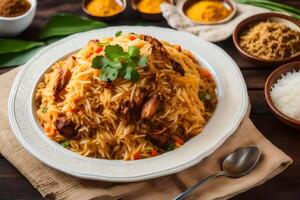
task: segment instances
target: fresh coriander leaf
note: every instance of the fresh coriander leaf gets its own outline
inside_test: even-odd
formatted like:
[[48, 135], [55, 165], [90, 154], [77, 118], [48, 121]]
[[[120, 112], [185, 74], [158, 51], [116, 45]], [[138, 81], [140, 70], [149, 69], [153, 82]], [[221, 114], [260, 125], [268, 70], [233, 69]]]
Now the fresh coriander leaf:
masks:
[[121, 36], [122, 32], [123, 31], [119, 31], [115, 33], [115, 37], [117, 37]]
[[133, 69], [131, 73], [131, 79], [133, 82], [137, 82], [140, 78], [140, 74], [138, 73], [136, 69]]
[[144, 56], [140, 57], [140, 58], [138, 62], [138, 66], [142, 67], [146, 67], [147, 66], [148, 58], [147, 56]]
[[128, 53], [130, 57], [139, 57], [140, 55], [140, 51], [138, 47], [134, 46], [129, 46], [128, 49]]
[[212, 98], [210, 94], [206, 92], [202, 91], [199, 91], [198, 94], [199, 99], [205, 104], [209, 102], [211, 99]]
[[118, 59], [126, 57], [127, 53], [125, 52], [124, 51], [122, 47], [118, 45], [109, 45], [107, 46], [106, 46], [105, 50], [105, 54], [107, 58], [111, 60]]
[[131, 80], [132, 76], [132, 74], [133, 68], [131, 67], [127, 67], [125, 70], [125, 72], [123, 76], [124, 76], [124, 79], [129, 80]]
[[67, 140], [62, 143], [60, 144], [65, 148], [69, 148], [69, 141]]
[[58, 36], [65, 36], [76, 33], [90, 30], [94, 29], [103, 28], [107, 26], [107, 24], [103, 22], [91, 20], [83, 17], [69, 14], [60, 14], [53, 17], [52, 18], [47, 24], [42, 31], [40, 35], [40, 39], [43, 39]]
[[103, 68], [101, 72], [100, 79], [104, 81], [111, 80], [111, 81], [115, 80], [118, 75], [119, 71], [119, 70], [115, 68], [114, 68], [107, 67]]
[[0, 39], [0, 54], [13, 53], [19, 52], [22, 51], [31, 49], [37, 47], [46, 45], [42, 42], [39, 42], [27, 41], [11, 39]]
[[175, 149], [176, 145], [174, 143], [170, 143], [167, 147], [167, 151], [171, 151]]
[[122, 66], [121, 62], [120, 62], [117, 60], [110, 61], [110, 59], [108, 63], [110, 65], [108, 66], [119, 69], [123, 67]]
[[100, 69], [107, 66], [109, 64], [109, 60], [103, 56], [101, 55], [102, 56], [97, 56], [93, 59], [92, 64], [92, 66], [90, 67]]

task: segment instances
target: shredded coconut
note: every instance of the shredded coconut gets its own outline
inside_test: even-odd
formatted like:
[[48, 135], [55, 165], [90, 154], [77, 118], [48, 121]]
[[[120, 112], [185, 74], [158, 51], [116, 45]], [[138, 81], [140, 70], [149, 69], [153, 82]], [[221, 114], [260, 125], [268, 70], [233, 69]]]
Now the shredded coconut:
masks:
[[288, 116], [295, 119], [300, 120], [300, 71], [291, 71], [293, 72], [289, 72], [285, 75], [282, 74], [282, 78], [277, 81], [272, 87], [271, 93], [271, 97], [276, 107], [282, 112]]

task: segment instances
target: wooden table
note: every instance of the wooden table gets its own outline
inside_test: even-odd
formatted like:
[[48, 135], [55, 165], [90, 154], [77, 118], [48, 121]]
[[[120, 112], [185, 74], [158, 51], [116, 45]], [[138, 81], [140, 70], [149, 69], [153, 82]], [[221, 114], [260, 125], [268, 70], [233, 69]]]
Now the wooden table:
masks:
[[[262, 199], [267, 200], [300, 200], [300, 133], [288, 127], [282, 123], [271, 113], [266, 104], [263, 91], [265, 80], [274, 68], [255, 65], [243, 59], [238, 53], [234, 46], [231, 38], [216, 44], [222, 47], [236, 62], [240, 67], [246, 81], [252, 106], [251, 118], [259, 130], [275, 145], [292, 157], [294, 163], [285, 171], [271, 180], [262, 185], [235, 197], [234, 200], [254, 199], [258, 200]], [[41, 195], [35, 190], [32, 186], [7, 160], [0, 156], [0, 199], [42, 199]], [[65, 12], [83, 15], [81, 8], [81, 0], [39, 0], [37, 13], [33, 23], [19, 38], [31, 40], [36, 39], [39, 31], [44, 25], [50, 17], [57, 13]], [[146, 22], [142, 20], [128, 9], [122, 17], [109, 25], [119, 25], [123, 24], [130, 25], [136, 25], [139, 23], [145, 23], [158, 26], [168, 26], [166, 22]], [[300, 8], [300, 0], [281, 0], [281, 2]], [[0, 74], [4, 73], [12, 68], [0, 69]]]

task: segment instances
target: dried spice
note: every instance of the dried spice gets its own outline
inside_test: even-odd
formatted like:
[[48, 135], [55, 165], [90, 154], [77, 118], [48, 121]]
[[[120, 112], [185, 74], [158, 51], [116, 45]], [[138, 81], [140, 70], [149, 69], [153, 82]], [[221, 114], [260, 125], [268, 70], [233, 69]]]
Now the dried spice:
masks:
[[27, 0], [1, 0], [0, 3], [0, 16], [5, 17], [16, 17], [24, 14], [30, 9], [31, 5]]
[[265, 21], [255, 24], [247, 31], [241, 35], [240, 40], [240, 44], [243, 49], [253, 55], [267, 60], [282, 59], [292, 56], [300, 51], [300, 32], [292, 29], [285, 25], [281, 23], [274, 22], [268, 21]]

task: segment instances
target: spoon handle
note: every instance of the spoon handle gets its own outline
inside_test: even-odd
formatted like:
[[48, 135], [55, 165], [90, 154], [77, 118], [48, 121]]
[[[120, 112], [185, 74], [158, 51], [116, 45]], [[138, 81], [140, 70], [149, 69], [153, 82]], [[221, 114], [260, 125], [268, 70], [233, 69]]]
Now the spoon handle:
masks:
[[211, 175], [203, 179], [190, 187], [185, 191], [183, 192], [179, 195], [172, 200], [180, 200], [184, 199], [187, 195], [193, 191], [199, 186], [214, 178], [219, 176], [223, 174], [222, 172], [218, 172], [218, 173]]

